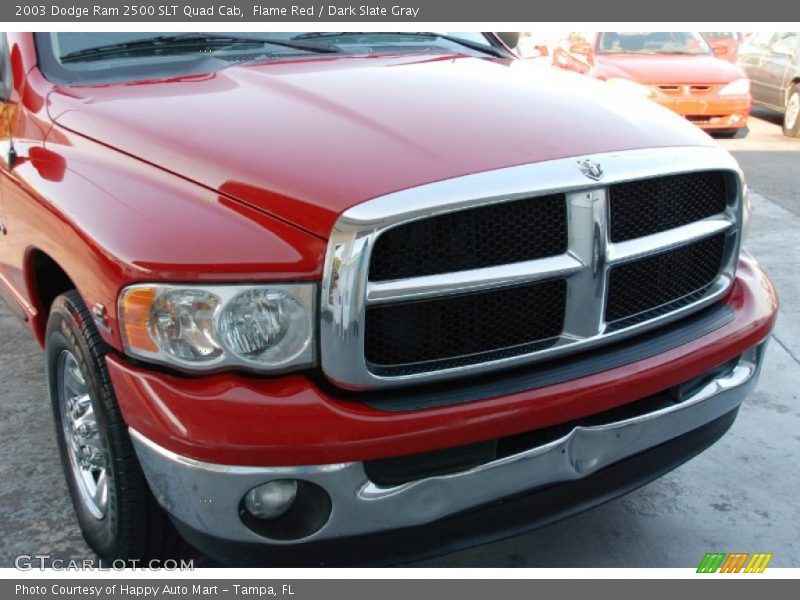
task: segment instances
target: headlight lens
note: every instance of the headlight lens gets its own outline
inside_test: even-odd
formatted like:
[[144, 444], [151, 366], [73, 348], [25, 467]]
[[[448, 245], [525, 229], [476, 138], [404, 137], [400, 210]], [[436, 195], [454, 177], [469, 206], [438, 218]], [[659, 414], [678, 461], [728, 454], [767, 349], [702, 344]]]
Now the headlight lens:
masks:
[[199, 363], [211, 361], [221, 356], [223, 351], [216, 339], [214, 328], [215, 317], [220, 303], [219, 297], [205, 290], [168, 290], [156, 296], [150, 307], [148, 318], [149, 332], [156, 344], [169, 356], [190, 362]]
[[309, 313], [296, 298], [282, 290], [276, 289], [257, 289], [243, 292], [230, 301], [222, 312], [219, 323], [219, 332], [224, 344], [233, 354], [246, 359], [268, 364], [279, 364], [287, 362], [303, 351], [310, 341], [312, 324]]
[[641, 97], [648, 98], [653, 96], [653, 91], [648, 86], [623, 78], [610, 78], [605, 81], [610, 84], [625, 92], [632, 93]]
[[226, 368], [242, 367], [268, 372], [281, 372], [310, 366], [314, 363], [313, 329], [316, 291], [315, 284], [282, 284], [259, 286], [207, 286], [199, 287], [178, 285], [144, 284], [126, 287], [120, 295], [118, 312], [123, 342], [127, 353], [138, 358], [175, 366], [188, 370], [215, 370]]
[[724, 86], [719, 93], [721, 95], [747, 95], [750, 91], [750, 80], [747, 78], [743, 78], [734, 81]]

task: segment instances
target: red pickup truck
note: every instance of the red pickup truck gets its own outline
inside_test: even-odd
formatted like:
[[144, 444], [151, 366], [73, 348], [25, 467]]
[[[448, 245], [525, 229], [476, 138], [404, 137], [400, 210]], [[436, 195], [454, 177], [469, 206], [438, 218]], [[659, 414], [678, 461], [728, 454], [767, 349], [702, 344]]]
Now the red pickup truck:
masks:
[[171, 557], [181, 537], [220, 560], [286, 564], [385, 564], [449, 551], [521, 533], [617, 497], [665, 473], [708, 447], [728, 429], [756, 381], [777, 308], [775, 291], [756, 262], [740, 248], [748, 219], [747, 186], [737, 163], [704, 133], [662, 107], [576, 75], [523, 64], [493, 35], [447, 33], [359, 34], [293, 32], [276, 34], [3, 34], [2, 73], [0, 292], [44, 348], [58, 443], [78, 521], [89, 545], [104, 559]]

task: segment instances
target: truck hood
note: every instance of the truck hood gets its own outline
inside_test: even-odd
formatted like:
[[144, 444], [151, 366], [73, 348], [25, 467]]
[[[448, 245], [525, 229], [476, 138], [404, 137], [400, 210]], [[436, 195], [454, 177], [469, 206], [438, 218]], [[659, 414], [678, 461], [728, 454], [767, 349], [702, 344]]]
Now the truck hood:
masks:
[[339, 214], [351, 206], [388, 193], [462, 175], [557, 158], [648, 147], [714, 144], [705, 134], [654, 104], [607, 89], [611, 86], [557, 70], [511, 61], [449, 56], [409, 55], [385, 57], [333, 57], [232, 66], [212, 73], [165, 80], [94, 86], [57, 86], [48, 97], [49, 115], [61, 126], [267, 212], [325, 239]]
[[596, 59], [595, 72], [605, 78], [620, 77], [647, 84], [714, 84], [727, 83], [746, 76], [742, 70], [735, 65], [715, 57], [703, 55], [696, 56], [686, 55], [609, 55], [597, 54]]

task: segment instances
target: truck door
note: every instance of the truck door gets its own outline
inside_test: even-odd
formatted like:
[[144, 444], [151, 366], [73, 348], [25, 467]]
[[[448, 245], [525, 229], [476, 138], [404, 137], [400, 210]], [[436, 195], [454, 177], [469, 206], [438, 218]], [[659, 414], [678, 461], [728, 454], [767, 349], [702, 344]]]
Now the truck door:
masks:
[[27, 319], [10, 277], [10, 249], [6, 202], [8, 180], [10, 169], [9, 160], [12, 155], [12, 134], [17, 108], [16, 103], [9, 102], [13, 85], [9, 61], [7, 38], [5, 33], [0, 32], [0, 297], [14, 314], [23, 319]]

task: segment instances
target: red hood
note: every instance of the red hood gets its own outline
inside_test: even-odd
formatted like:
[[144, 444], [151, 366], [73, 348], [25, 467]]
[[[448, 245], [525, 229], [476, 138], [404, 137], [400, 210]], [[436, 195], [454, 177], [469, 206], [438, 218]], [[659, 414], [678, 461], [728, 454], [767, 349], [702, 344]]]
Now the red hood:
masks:
[[747, 76], [737, 66], [713, 56], [665, 55], [608, 55], [598, 54], [592, 75], [603, 78], [620, 77], [647, 84], [704, 84], [727, 83]]
[[57, 88], [49, 97], [49, 113], [59, 124], [264, 210], [326, 238], [337, 216], [349, 206], [390, 192], [461, 175], [556, 158], [654, 146], [704, 145], [713, 143], [705, 134], [656, 105], [603, 89], [609, 87], [586, 78], [516, 62], [459, 57], [404, 57], [330, 58], [230, 67], [211, 74], [164, 81]]

